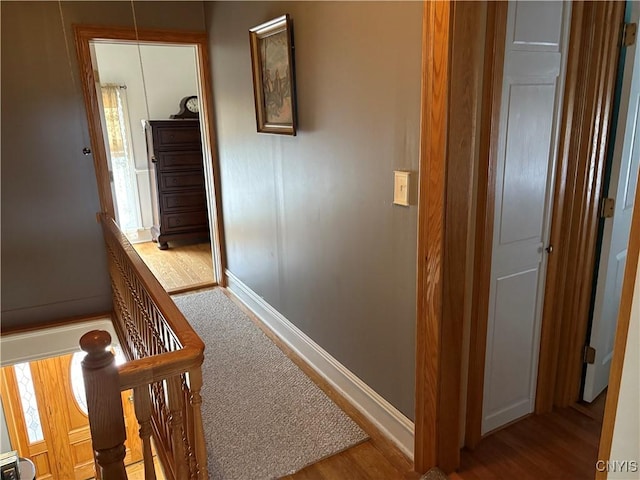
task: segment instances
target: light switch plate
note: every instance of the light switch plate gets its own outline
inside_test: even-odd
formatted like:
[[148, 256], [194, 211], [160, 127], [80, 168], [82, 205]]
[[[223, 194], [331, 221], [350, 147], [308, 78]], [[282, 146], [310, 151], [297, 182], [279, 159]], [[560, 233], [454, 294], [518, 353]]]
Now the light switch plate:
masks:
[[410, 172], [406, 171], [399, 171], [395, 170], [394, 173], [394, 198], [393, 203], [397, 205], [405, 206], [409, 206], [409, 198]]

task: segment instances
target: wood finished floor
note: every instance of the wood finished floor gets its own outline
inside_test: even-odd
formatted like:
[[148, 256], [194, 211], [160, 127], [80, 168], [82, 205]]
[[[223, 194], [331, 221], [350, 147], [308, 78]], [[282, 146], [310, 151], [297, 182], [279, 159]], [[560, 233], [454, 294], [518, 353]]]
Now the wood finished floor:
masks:
[[452, 480], [516, 479], [521, 480], [589, 480], [594, 478], [601, 427], [601, 422], [570, 406], [544, 415], [533, 415], [485, 438], [474, 451], [463, 450], [460, 470], [448, 476]]
[[[475, 451], [462, 450], [460, 470], [449, 475], [450, 480], [589, 480], [594, 479], [601, 422], [570, 407], [546, 415], [532, 416], [495, 433], [483, 440]], [[285, 479], [296, 480], [369, 479], [373, 480], [400, 479], [417, 479], [421, 476], [414, 472], [408, 460], [387, 457], [389, 445], [385, 445], [386, 440], [376, 440], [373, 436], [371, 440], [315, 464]]]
[[[133, 464], [126, 467], [127, 476], [127, 480], [145, 480], [144, 465], [142, 461], [137, 463]], [[156, 480], [165, 480], [165, 477], [157, 456], [154, 456], [154, 463], [156, 475]]]
[[573, 408], [591, 417], [600, 422], [602, 422], [604, 415], [605, 406], [607, 394], [607, 389], [605, 389], [593, 402], [589, 403], [583, 402], [579, 402], [574, 405]]
[[213, 266], [212, 262], [211, 245], [207, 242], [203, 243], [171, 242], [168, 250], [159, 250], [155, 242], [146, 242], [132, 245], [164, 288], [170, 293], [178, 293], [186, 290], [205, 287], [214, 285]]

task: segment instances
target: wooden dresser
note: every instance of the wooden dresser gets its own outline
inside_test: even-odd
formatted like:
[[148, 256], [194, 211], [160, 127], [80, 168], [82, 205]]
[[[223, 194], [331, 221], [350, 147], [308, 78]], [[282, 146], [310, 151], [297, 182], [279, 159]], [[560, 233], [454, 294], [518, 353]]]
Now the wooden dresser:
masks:
[[151, 183], [153, 210], [153, 226], [151, 230], [152, 240], [157, 242], [160, 249], [167, 249], [169, 241], [185, 239], [209, 239], [209, 231], [200, 129], [198, 120], [153, 120], [144, 122], [145, 126], [150, 167], [155, 172], [151, 175], [156, 181]]

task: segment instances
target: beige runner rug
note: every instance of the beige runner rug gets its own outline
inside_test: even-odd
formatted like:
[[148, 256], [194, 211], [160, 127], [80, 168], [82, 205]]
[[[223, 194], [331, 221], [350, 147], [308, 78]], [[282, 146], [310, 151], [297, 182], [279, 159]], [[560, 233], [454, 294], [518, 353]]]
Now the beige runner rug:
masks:
[[288, 358], [268, 338], [220, 289], [174, 296], [173, 299], [206, 345], [203, 367], [203, 421], [207, 444], [210, 479], [229, 480], [271, 479], [293, 473], [313, 463], [346, 449], [367, 439], [367, 435], [341, 410]]

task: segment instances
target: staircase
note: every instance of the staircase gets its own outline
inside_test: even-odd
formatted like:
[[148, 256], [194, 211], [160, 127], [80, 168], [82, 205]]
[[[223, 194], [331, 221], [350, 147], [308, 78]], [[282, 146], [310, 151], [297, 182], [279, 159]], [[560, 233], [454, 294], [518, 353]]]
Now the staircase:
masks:
[[106, 331], [91, 331], [80, 339], [81, 348], [88, 354], [83, 361], [83, 371], [93, 445], [99, 478], [106, 480], [127, 479], [124, 463], [126, 434], [120, 392], [129, 389], [134, 391], [134, 406], [144, 453], [145, 480], [156, 479], [151, 444], [152, 435], [166, 478], [171, 480], [208, 479], [207, 458], [202, 422], [201, 407], [202, 365], [204, 350], [204, 344], [112, 219], [102, 214], [100, 218], [106, 246], [113, 296], [113, 324], [127, 362], [117, 367], [111, 348], [111, 337]]

